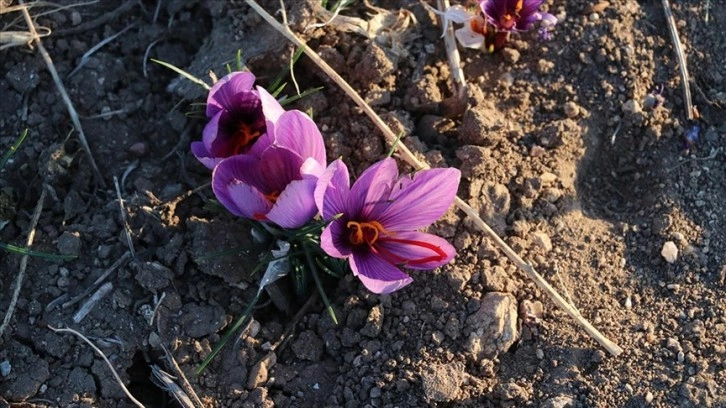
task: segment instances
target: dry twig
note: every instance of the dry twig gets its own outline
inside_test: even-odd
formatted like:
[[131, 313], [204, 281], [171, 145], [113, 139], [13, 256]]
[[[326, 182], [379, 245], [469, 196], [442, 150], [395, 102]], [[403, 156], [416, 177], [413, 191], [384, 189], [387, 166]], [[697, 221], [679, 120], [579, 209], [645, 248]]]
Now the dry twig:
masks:
[[[463, 98], [466, 93], [466, 83], [461, 65], [461, 61], [454, 35], [454, 30], [453, 25], [449, 24], [446, 31], [444, 33], [444, 40], [448, 61], [451, 71], [457, 97]], [[449, 0], [437, 0], [437, 5], [440, 12], [443, 12], [451, 6]], [[443, 14], [439, 16], [443, 20]]]
[[72, 299], [62, 304], [62, 308], [65, 309], [70, 307], [81, 301], [81, 300], [94, 291], [116, 270], [125, 264], [129, 260], [131, 253], [127, 251], [117, 260], [100, 276], [93, 283], [93, 284], [86, 289], [80, 294]]
[[[11, 301], [1, 326], [0, 327], [0, 336], [1, 338], [11, 319], [18, 300], [20, 291], [22, 287], [25, 273], [27, 268], [28, 259], [29, 255], [26, 254], [21, 257], [19, 272], [16, 278], [15, 287]], [[26, 247], [29, 248], [33, 244], [35, 233], [35, 229], [37, 225], [46, 195], [46, 189], [43, 188], [33, 213], [31, 220], [27, 239], [26, 240]]]
[[145, 408], [143, 404], [136, 399], [129, 391], [126, 387], [114, 368], [112, 364], [108, 359], [104, 353], [97, 347], [86, 337], [84, 335], [73, 329], [67, 328], [55, 328], [49, 325], [48, 328], [53, 331], [57, 333], [70, 333], [77, 336], [85, 342], [98, 354], [102, 357], [111, 371], [114, 377], [124, 392], [127, 396], [136, 406], [141, 408]]
[[[617, 356], [623, 352], [621, 348], [606, 337], [590, 324], [577, 310], [570, 306], [534, 268], [526, 262], [495, 233], [480, 217], [478, 212], [457, 196], [454, 204], [467, 215], [479, 229], [483, 231], [505, 254], [509, 259], [529, 276], [542, 290], [546, 292], [555, 303], [559, 307], [575, 320], [585, 331], [613, 355]], [[351, 86], [344, 79], [287, 27], [283, 26], [253, 0], [245, 1], [267, 22], [298, 47], [302, 47], [306, 55], [340, 86], [347, 95], [362, 109], [383, 133], [388, 143], [396, 146], [398, 152], [403, 159], [417, 170], [431, 168], [428, 164], [421, 161], [402, 143], [396, 143], [397, 136]]]
[[692, 104], [690, 85], [690, 78], [688, 72], [685, 55], [679, 37], [676, 26], [675, 20], [672, 14], [668, 0], [661, 0], [667, 23], [678, 61], [683, 89], [686, 112], [686, 116], [688, 120], [694, 120], [694, 108]]
[[125, 208], [121, 194], [121, 190], [119, 185], [118, 178], [114, 175], [114, 185], [116, 190], [117, 198], [120, 210], [121, 218], [124, 228], [127, 244], [130, 254], [133, 259], [136, 259], [135, 255], [135, 251], [131, 234], [131, 230], [127, 220], [126, 212]]
[[50, 73], [66, 107], [75, 128], [78, 132], [78, 137], [91, 165], [94, 174], [100, 186], [105, 186], [105, 183], [97, 166], [84, 133], [77, 113], [64, 86], [62, 81], [59, 76], [54, 64], [50, 56], [45, 49], [37, 32], [33, 20], [25, 7], [22, 11], [27, 25], [32, 35], [34, 41]]

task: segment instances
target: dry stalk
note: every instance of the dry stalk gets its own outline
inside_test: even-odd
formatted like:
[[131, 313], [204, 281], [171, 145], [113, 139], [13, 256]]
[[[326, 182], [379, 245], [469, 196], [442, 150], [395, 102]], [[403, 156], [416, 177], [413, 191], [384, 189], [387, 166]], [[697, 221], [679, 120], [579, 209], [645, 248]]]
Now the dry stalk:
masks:
[[62, 308], [65, 309], [76, 304], [98, 288], [114, 271], [124, 265], [129, 259], [131, 254], [127, 251], [116, 261], [98, 278], [86, 289], [82, 293], [70, 300], [62, 304]]
[[[454, 35], [454, 29], [452, 24], [449, 24], [446, 31], [444, 33], [444, 41], [447, 54], [447, 58], [451, 71], [456, 95], [461, 98], [466, 95], [466, 83], [461, 65], [461, 61]], [[451, 6], [449, 0], [437, 0], [437, 6], [440, 12], [443, 12]], [[439, 17], [443, 20], [443, 14]]]
[[690, 85], [690, 79], [687, 68], [685, 55], [681, 44], [676, 26], [675, 20], [672, 14], [668, 0], [661, 0], [667, 23], [678, 61], [679, 68], [683, 90], [686, 112], [686, 116], [688, 120], [694, 120], [694, 108], [692, 104]]
[[34, 23], [26, 7], [21, 10], [34, 41], [51, 75], [64, 103], [74, 126], [78, 133], [78, 137], [91, 165], [95, 177], [100, 185], [105, 187], [105, 183], [97, 166], [84, 133], [77, 113], [64, 86], [62, 81], [59, 76], [51, 57], [45, 49], [38, 34]]
[[73, 329], [67, 328], [55, 328], [49, 325], [48, 328], [53, 331], [57, 333], [70, 333], [77, 336], [85, 342], [98, 354], [102, 357], [111, 371], [114, 377], [124, 392], [127, 396], [136, 406], [141, 408], [145, 408], [143, 404], [136, 399], [129, 391], [126, 387], [114, 368], [112, 364], [108, 359], [104, 353], [93, 343], [89, 339], [79, 332]]
[[[160, 342], [160, 345], [165, 354], [165, 357], [167, 362], [167, 366], [172, 368], [178, 377], [181, 381], [181, 386], [184, 390], [188, 396], [192, 396], [195, 407], [201, 408], [205, 407], [197, 395], [195, 391], [187, 379], [184, 373], [178, 365], [170, 351], [164, 346], [163, 342]], [[157, 322], [157, 330], [161, 333], [159, 329], [158, 319]]]
[[[0, 338], [9, 324], [15, 309], [23, 283], [24, 277], [27, 267], [28, 259], [29, 255], [26, 254], [21, 257], [19, 272], [16, 278], [15, 287], [11, 301], [1, 326], [0, 327]], [[35, 233], [35, 229], [37, 225], [46, 195], [46, 189], [44, 187], [38, 200], [31, 219], [30, 226], [26, 242], [26, 247], [28, 248], [33, 244]]]
[[[287, 27], [282, 25], [263, 9], [253, 0], [245, 0], [249, 5], [269, 24], [295, 45], [303, 48], [305, 54], [329, 76], [369, 117], [382, 132], [388, 143], [395, 146], [401, 157], [409, 164], [417, 170], [431, 168], [428, 164], [417, 159], [411, 151], [402, 143], [395, 143], [397, 136], [351, 86], [332, 68]], [[624, 350], [606, 337], [595, 328], [575, 309], [560, 296], [555, 289], [496, 234], [479, 216], [478, 212], [457, 196], [454, 204], [467, 215], [479, 229], [483, 231], [505, 254], [508, 258], [531, 278], [554, 302], [560, 308], [575, 320], [585, 331], [614, 356], [621, 354]]]
[[121, 220], [123, 224], [128, 248], [131, 256], [134, 259], [136, 259], [135, 255], [135, 251], [131, 234], [131, 229], [128, 223], [127, 219], [126, 212], [118, 180], [115, 175], [113, 178], [121, 216]]

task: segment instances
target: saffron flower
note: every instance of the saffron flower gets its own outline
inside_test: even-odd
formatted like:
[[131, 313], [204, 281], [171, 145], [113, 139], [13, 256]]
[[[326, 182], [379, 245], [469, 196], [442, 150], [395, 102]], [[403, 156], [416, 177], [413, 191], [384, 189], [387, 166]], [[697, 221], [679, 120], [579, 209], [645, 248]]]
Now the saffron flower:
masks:
[[390, 157], [373, 165], [362, 173], [354, 185], [350, 187], [348, 169], [340, 159], [331, 163], [319, 179], [315, 192], [315, 201], [324, 220], [332, 222], [321, 233], [321, 248], [332, 257], [348, 259], [352, 271], [371, 292], [382, 294], [392, 293], [413, 281], [400, 267], [425, 270], [436, 268], [449, 262], [457, 254], [452, 245], [442, 238], [435, 235], [417, 231], [430, 225], [443, 215], [451, 205], [457, 191], [461, 172], [454, 168], [422, 170], [411, 176], [398, 177], [396, 162]]
[[190, 148], [198, 160], [208, 168], [213, 169], [222, 159], [232, 156], [245, 153], [258, 154], [272, 143], [269, 135], [269, 129], [284, 111], [276, 99], [261, 87], [252, 88], [256, 78], [251, 72], [233, 72], [219, 80], [211, 89], [208, 95], [206, 109], [206, 116], [210, 119], [203, 131], [202, 141], [193, 142]]
[[273, 223], [283, 228], [297, 228], [302, 226], [313, 218], [318, 212], [313, 196], [318, 177], [325, 169], [326, 155], [322, 136], [313, 121], [303, 112], [293, 110], [282, 113], [272, 127], [269, 123], [267, 131], [273, 141], [257, 154], [243, 154], [230, 157], [221, 161], [215, 168], [212, 175], [212, 188], [217, 198], [232, 214], [254, 220]]
[[551, 38], [551, 29], [557, 22], [557, 18], [549, 13], [540, 12], [539, 8], [544, 0], [479, 0], [479, 12], [473, 16], [459, 6], [451, 6], [444, 14], [444, 19], [463, 24], [463, 27], [455, 31], [456, 38], [464, 47], [477, 49], [484, 48], [490, 52], [497, 51], [505, 45], [511, 32], [522, 32], [530, 30], [535, 22], [541, 22], [540, 37], [544, 39]]

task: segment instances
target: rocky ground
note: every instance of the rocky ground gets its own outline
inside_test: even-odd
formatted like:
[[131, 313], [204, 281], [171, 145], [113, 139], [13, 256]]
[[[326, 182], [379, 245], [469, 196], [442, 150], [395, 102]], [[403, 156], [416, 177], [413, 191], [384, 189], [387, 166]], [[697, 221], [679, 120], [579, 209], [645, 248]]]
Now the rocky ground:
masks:
[[[166, 1], [86, 3], [43, 15], [51, 6], [31, 8], [38, 24], [53, 30], [43, 40], [76, 108], [104, 183], [97, 182], [60, 96], [38, 52], [23, 45], [0, 50], [0, 148], [4, 153], [27, 127], [29, 137], [0, 173], [4, 226], [0, 231], [0, 242], [23, 245], [40, 192], [46, 191], [33, 249], [78, 256], [66, 262], [30, 258], [17, 307], [0, 341], [0, 407], [133, 407], [98, 354], [73, 335], [51, 331], [48, 327], [71, 327], [86, 335], [107, 355], [132, 394], [148, 407], [181, 406], [150, 380], [152, 364], [173, 373], [162, 348], [169, 350], [205, 407], [258, 407], [367, 406], [726, 407], [726, 259], [726, 158], [723, 148], [726, 137], [726, 11], [722, 0], [671, 3], [688, 62], [694, 103], [700, 112], [698, 140], [683, 144], [689, 130], [678, 69], [660, 1], [618, 0], [607, 2], [546, 0], [544, 7], [560, 19], [551, 41], [541, 43], [533, 32], [519, 35], [499, 54], [462, 50], [462, 63], [469, 86], [466, 110], [450, 109], [452, 82], [438, 18], [414, 0], [377, 1], [395, 23], [373, 40], [334, 24], [315, 28], [311, 2], [286, 2], [290, 26], [361, 93], [412, 149], [435, 166], [458, 166], [464, 177], [458, 194], [604, 334], [626, 350], [617, 358], [608, 354], [565, 314], [460, 213], [453, 209], [430, 230], [451, 240], [460, 253], [453, 263], [434, 272], [413, 272], [414, 283], [390, 296], [371, 295], [350, 275], [331, 287], [330, 294], [340, 324], [334, 325], [319, 301], [311, 304], [297, 322], [264, 300], [243, 339], [225, 350], [200, 377], [192, 372], [256, 293], [248, 274], [256, 258], [237, 254], [201, 259], [206, 254], [249, 242], [248, 227], [210, 205], [209, 172], [190, 155], [189, 141], [199, 139], [204, 122], [196, 118], [205, 90], [147, 59], [165, 60], [206, 80], [210, 69], [223, 76], [237, 49], [264, 87], [287, 64], [293, 48], [241, 1]], [[356, 174], [385, 155], [388, 148], [370, 120], [305, 56], [296, 64], [295, 77], [302, 89], [322, 85], [323, 90], [296, 103], [295, 108], [313, 110], [331, 160], [342, 156]], [[0, 311], [10, 307], [21, 256], [0, 251]], [[77, 315], [95, 281], [108, 270], [99, 300], [86, 317]], [[27, 30], [18, 12], [0, 14], [2, 31]], [[135, 256], [125, 255], [129, 247], [113, 180], [117, 176]], [[366, 19], [379, 12], [358, 3], [341, 14]], [[665, 103], [652, 109], [647, 94], [662, 83]], [[77, 72], [87, 50], [127, 28], [123, 33], [91, 55]], [[679, 252], [671, 264], [660, 253], [669, 240]], [[280, 7], [276, 0], [261, 4], [272, 13]], [[271, 351], [289, 328], [288, 341]]]

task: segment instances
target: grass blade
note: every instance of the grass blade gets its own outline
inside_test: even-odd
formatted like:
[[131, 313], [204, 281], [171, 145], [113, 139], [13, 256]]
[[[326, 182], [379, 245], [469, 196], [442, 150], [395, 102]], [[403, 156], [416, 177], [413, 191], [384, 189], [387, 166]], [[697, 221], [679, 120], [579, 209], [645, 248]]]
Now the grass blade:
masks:
[[198, 84], [205, 88], [206, 90], [210, 90], [211, 88], [207, 83], [187, 72], [173, 65], [163, 61], [157, 60], [152, 58], [151, 61], [163, 66], [179, 74], [193, 82]]
[[23, 132], [10, 148], [3, 156], [0, 162], [0, 168], [1, 170], [10, 158], [18, 149], [25, 139], [28, 133], [27, 127]]
[[3, 249], [11, 253], [22, 255], [27, 255], [39, 258], [55, 261], [64, 261], [71, 260], [77, 257], [74, 255], [68, 255], [56, 254], [38, 251], [31, 250], [27, 248], [5, 243], [0, 242], [0, 249]]

